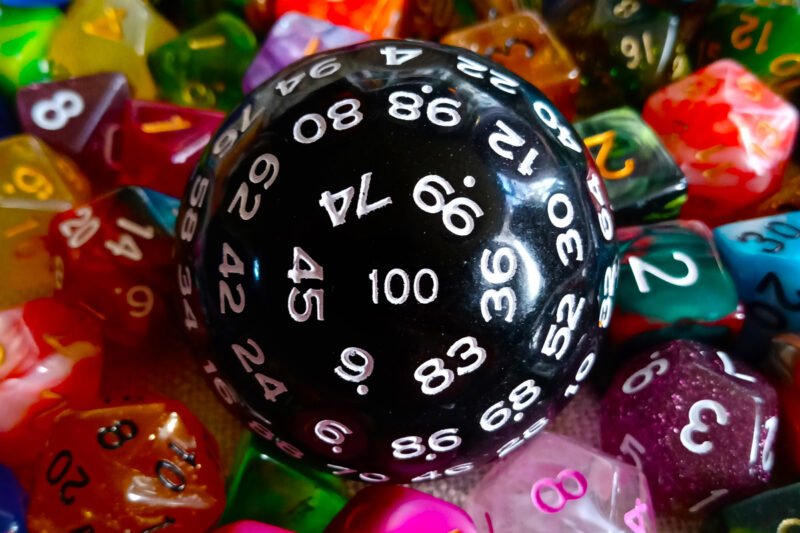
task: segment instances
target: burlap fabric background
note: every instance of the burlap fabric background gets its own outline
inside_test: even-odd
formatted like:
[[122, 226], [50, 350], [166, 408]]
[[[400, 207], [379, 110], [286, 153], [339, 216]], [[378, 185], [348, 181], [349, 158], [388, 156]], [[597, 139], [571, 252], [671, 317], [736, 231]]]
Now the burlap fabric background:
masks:
[[[226, 475], [232, 467], [231, 463], [236, 446], [244, 428], [220, 403], [205, 382], [198, 365], [182, 345], [165, 338], [163, 344], [154, 352], [124, 352], [110, 349], [107, 354], [104, 384], [107, 392], [148, 388], [184, 402], [205, 424], [214, 435], [219, 443]], [[548, 428], [549, 431], [563, 434], [599, 448], [599, 411], [596, 395], [585, 386], [582, 391]], [[485, 468], [458, 477], [415, 485], [415, 487], [457, 504], [461, 504], [469, 490], [481, 478]], [[691, 533], [699, 531], [700, 521], [684, 521], [673, 518], [661, 518], [658, 524], [660, 533]], [[353, 482], [350, 486], [353, 491], [358, 490], [362, 484]]]

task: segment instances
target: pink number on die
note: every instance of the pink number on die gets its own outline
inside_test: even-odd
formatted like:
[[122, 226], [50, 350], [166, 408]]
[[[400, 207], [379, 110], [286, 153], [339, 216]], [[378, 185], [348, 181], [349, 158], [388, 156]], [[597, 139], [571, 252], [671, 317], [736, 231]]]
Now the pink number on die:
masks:
[[638, 497], [635, 502], [634, 508], [627, 512], [624, 516], [624, 522], [627, 527], [635, 533], [647, 533], [646, 524], [646, 520], [649, 510], [647, 503], [643, 503]]
[[[538, 509], [543, 512], [551, 514], [556, 513], [562, 510], [568, 501], [581, 499], [586, 493], [589, 486], [586, 479], [580, 472], [570, 469], [562, 470], [555, 478], [543, 478], [534, 483], [531, 490], [531, 497], [533, 505]], [[543, 489], [547, 487], [555, 491], [560, 497], [553, 507], [544, 501], [541, 494]], [[573, 493], [568, 491], [564, 485], [564, 480], [571, 478], [578, 484], [578, 492]]]

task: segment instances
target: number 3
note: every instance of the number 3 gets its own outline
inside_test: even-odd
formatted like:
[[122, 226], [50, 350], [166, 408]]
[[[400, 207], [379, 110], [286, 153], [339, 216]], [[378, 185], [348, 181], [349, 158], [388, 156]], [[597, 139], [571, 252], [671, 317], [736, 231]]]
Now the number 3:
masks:
[[693, 435], [696, 433], [707, 433], [710, 427], [700, 419], [703, 411], [711, 411], [714, 415], [716, 423], [722, 426], [727, 425], [729, 420], [729, 413], [718, 401], [707, 400], [701, 400], [692, 405], [689, 411], [689, 424], [683, 427], [680, 433], [680, 440], [684, 447], [691, 452], [696, 454], [703, 455], [708, 453], [713, 450], [714, 446], [710, 440], [706, 440], [701, 443], [695, 441]]

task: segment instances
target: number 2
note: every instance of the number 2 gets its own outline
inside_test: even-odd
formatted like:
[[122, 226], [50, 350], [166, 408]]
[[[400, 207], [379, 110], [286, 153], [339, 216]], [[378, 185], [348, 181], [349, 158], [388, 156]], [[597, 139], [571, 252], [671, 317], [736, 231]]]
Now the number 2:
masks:
[[638, 257], [634, 256], [629, 257], [629, 264], [638, 288], [641, 293], [649, 293], [651, 289], [645, 274], [649, 273], [653, 276], [673, 285], [681, 287], [687, 287], [693, 285], [699, 279], [699, 271], [696, 264], [692, 258], [680, 251], [674, 251], [672, 254], [673, 259], [684, 264], [687, 268], [687, 273], [682, 276], [673, 276], [669, 274]]

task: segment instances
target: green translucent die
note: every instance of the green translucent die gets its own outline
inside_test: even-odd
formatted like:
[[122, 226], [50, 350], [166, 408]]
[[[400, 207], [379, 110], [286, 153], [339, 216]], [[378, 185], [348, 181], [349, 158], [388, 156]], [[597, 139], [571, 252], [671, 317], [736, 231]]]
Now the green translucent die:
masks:
[[227, 506], [220, 523], [225, 524], [240, 520], [253, 520], [267, 523], [288, 529], [297, 533], [320, 533], [347, 502], [344, 486], [337, 478], [297, 465], [289, 466], [270, 456], [256, 437], [249, 433], [241, 441], [228, 487]]
[[699, 62], [704, 65], [723, 57], [735, 59], [767, 83], [774, 86], [780, 91], [783, 87], [790, 88], [796, 80], [800, 80], [800, 3], [796, 0], [721, 0], [710, 16], [701, 34], [699, 50]]
[[800, 533], [800, 483], [791, 485], [761, 493], [748, 499], [727, 507], [710, 518], [703, 526], [702, 533]]
[[55, 8], [19, 8], [0, 6], [0, 93], [12, 96], [19, 87], [29, 84], [48, 80], [50, 70], [46, 57], [49, 45], [56, 28], [63, 18], [61, 11]]
[[243, 97], [241, 86], [242, 79], [257, 50], [256, 38], [244, 22], [232, 15], [223, 12], [165, 44], [150, 54], [148, 60], [149, 67], [163, 98], [180, 105], [205, 108], [215, 108], [227, 111], [235, 107]]
[[210, 18], [221, 11], [228, 11], [240, 17], [244, 17], [244, 10], [247, 0], [151, 0], [151, 4], [161, 13], [181, 29], [193, 27]]
[[618, 232], [621, 260], [615, 312], [610, 326], [613, 343], [638, 349], [670, 339], [680, 338], [697, 340], [723, 346], [741, 329], [744, 316], [732, 278], [725, 269], [713, 243], [712, 233], [703, 223], [695, 221], [673, 221], [653, 225], [622, 228]]
[[666, 150], [653, 130], [643, 121], [638, 113], [629, 108], [619, 108], [595, 115], [574, 125], [594, 157], [601, 175], [604, 179], [618, 226], [628, 226], [677, 218], [681, 207], [686, 200], [687, 180], [683, 173]]

